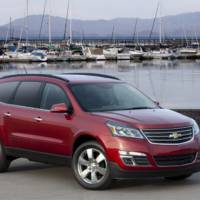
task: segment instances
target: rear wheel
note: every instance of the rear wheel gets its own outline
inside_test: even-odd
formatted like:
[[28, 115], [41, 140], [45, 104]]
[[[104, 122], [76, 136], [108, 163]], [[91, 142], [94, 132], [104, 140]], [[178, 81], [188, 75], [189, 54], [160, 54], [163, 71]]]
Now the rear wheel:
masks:
[[108, 188], [112, 181], [109, 164], [107, 159], [103, 148], [96, 142], [87, 142], [78, 147], [74, 154], [73, 159], [73, 165], [72, 163], [74, 174], [76, 178], [76, 179], [80, 185], [87, 189], [104, 189]]
[[173, 181], [179, 181], [184, 180], [190, 177], [191, 176], [193, 175], [191, 174], [185, 174], [187, 175], [177, 176], [169, 177], [165, 177], [165, 179]]
[[5, 150], [2, 144], [0, 142], [0, 173], [5, 172], [7, 171], [10, 165], [11, 161], [10, 158], [9, 160], [5, 153]]

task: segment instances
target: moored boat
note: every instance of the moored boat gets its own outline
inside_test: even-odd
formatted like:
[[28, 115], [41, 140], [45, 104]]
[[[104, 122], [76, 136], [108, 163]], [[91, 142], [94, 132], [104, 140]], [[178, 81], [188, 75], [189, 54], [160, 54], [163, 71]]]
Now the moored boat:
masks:
[[133, 50], [131, 51], [130, 52], [130, 59], [133, 60], [142, 60], [144, 55], [144, 52], [142, 51], [137, 50]]
[[116, 48], [112, 48], [104, 50], [103, 51], [103, 55], [104, 55], [106, 60], [117, 60], [118, 49]]

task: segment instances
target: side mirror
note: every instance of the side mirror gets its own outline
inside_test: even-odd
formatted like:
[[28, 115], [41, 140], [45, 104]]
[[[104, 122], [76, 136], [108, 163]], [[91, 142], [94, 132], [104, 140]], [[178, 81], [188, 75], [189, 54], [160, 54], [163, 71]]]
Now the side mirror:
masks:
[[154, 101], [155, 104], [160, 107], [160, 102], [156, 101]]
[[60, 103], [62, 104], [57, 104], [53, 105], [50, 111], [53, 113], [68, 113], [69, 109], [67, 107], [65, 103]]

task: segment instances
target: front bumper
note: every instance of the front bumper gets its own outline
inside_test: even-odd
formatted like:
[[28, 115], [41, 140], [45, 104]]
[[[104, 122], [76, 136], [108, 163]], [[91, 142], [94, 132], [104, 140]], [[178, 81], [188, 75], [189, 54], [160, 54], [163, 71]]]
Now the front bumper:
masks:
[[[151, 171], [159, 170], [163, 171], [165, 169], [169, 169], [173, 168], [173, 166], [168, 164], [164, 165], [159, 165], [155, 159], [156, 158], [161, 157], [161, 158], [166, 156], [170, 157], [192, 154], [197, 154], [198, 158], [197, 156], [193, 163], [191, 162], [175, 165], [174, 166], [182, 168], [185, 164], [189, 165], [198, 164], [200, 161], [200, 137], [196, 137], [191, 141], [187, 143], [176, 145], [164, 145], [150, 144], [147, 140], [133, 139], [132, 139], [116, 137], [111, 139], [106, 140], [105, 147], [108, 158], [109, 161], [115, 163], [123, 170], [140, 171], [147, 170]], [[121, 157], [119, 152], [135, 152], [137, 153], [146, 155], [146, 157], [149, 163], [149, 165], [144, 165], [146, 166], [140, 165], [133, 165], [133, 166], [125, 164]]]
[[179, 176], [196, 173], [200, 171], [200, 163], [198, 163], [190, 165], [179, 167], [166, 169], [157, 168], [159, 169], [152, 169], [134, 170], [125, 170], [119, 167], [120, 166], [113, 162], [110, 162], [110, 166], [113, 179], [123, 180], [130, 179], [146, 178], [155, 177], [168, 177]]

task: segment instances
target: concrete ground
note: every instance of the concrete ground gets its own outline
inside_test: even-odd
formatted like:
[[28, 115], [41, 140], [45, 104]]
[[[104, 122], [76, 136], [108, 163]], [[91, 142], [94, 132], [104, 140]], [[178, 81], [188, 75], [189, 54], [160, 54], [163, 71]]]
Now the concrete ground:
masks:
[[55, 167], [27, 161], [20, 158], [11, 165], [9, 172], [0, 175], [0, 200], [113, 200], [154, 200], [196, 200], [200, 198], [200, 173], [194, 175], [186, 181], [174, 182], [167, 181], [163, 179], [140, 180], [128, 182], [116, 182], [111, 189], [104, 191], [88, 191], [79, 186], [74, 179], [72, 173], [71, 169], [64, 167]]

